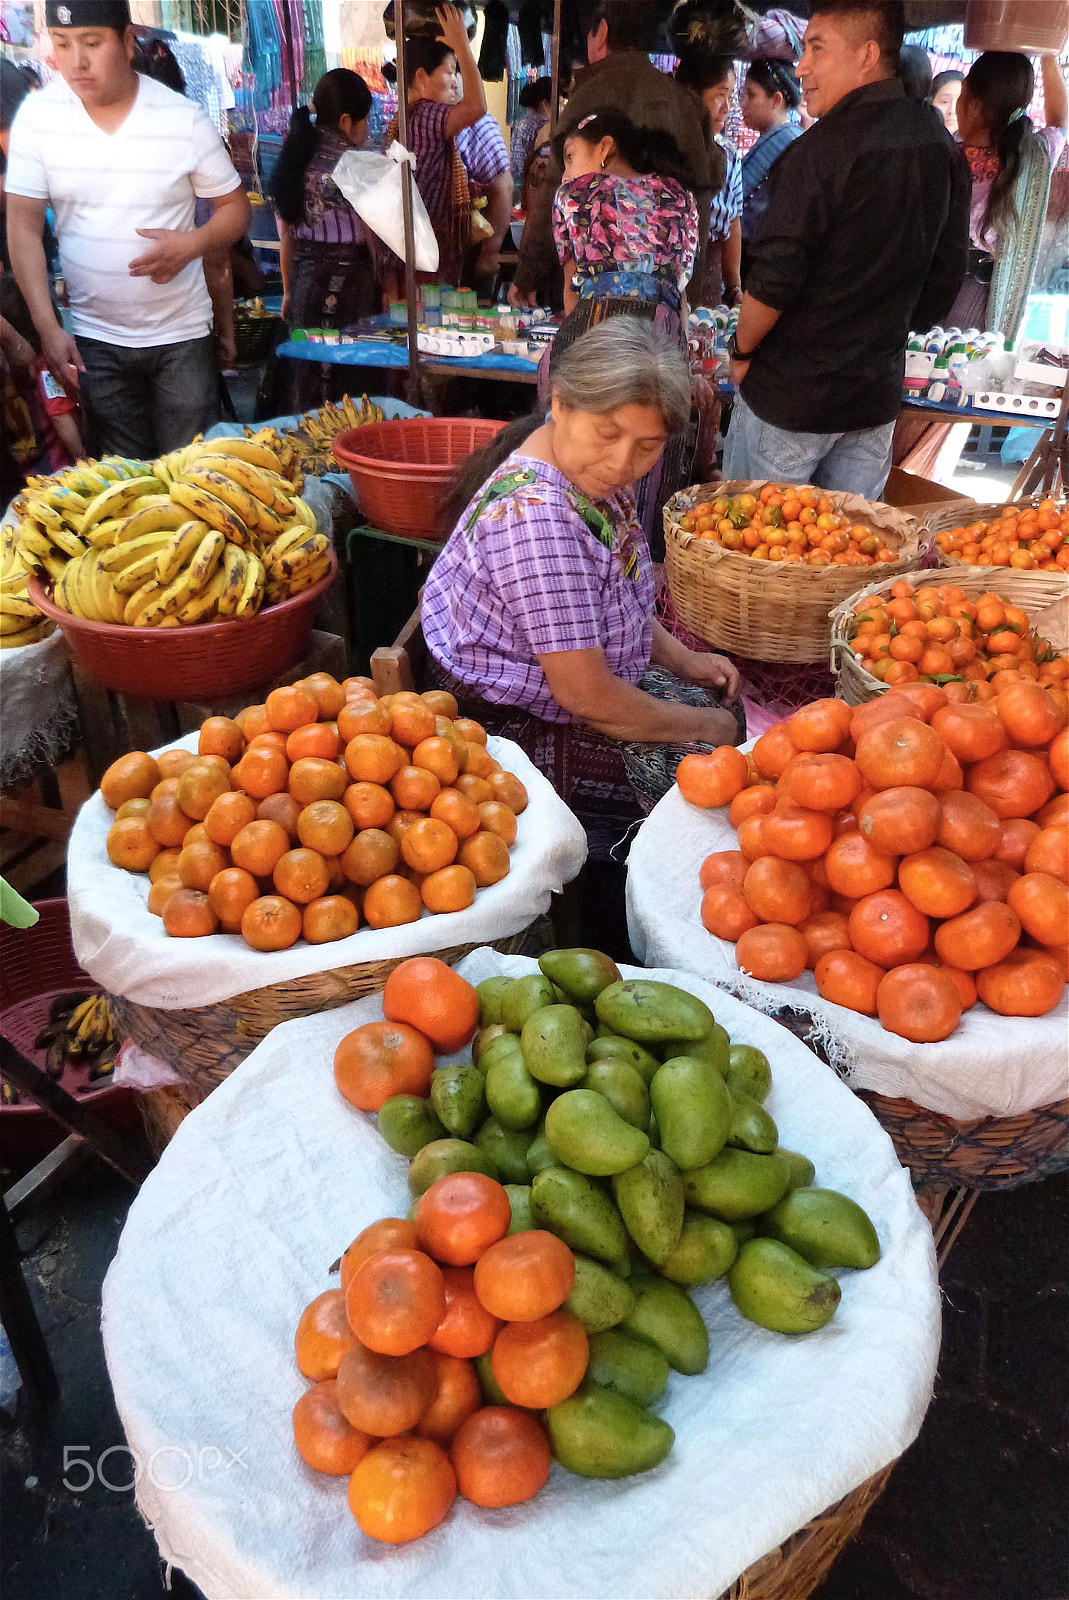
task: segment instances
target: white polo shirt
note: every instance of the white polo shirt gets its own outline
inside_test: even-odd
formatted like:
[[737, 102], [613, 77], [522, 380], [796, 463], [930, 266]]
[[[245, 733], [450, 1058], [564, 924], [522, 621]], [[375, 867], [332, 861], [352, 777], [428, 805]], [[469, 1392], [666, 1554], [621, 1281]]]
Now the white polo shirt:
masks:
[[182, 342], [206, 336], [210, 328], [211, 305], [199, 257], [167, 284], [154, 284], [148, 276], [131, 276], [128, 264], [153, 246], [137, 235], [138, 228], [192, 230], [196, 198], [218, 198], [241, 183], [219, 136], [206, 114], [194, 103], [151, 78], [139, 74], [137, 98], [122, 126], [110, 135], [96, 126], [75, 94], [61, 78], [26, 98], [14, 118], [5, 181], [8, 193], [50, 202], [53, 210], [74, 335], [133, 348]]

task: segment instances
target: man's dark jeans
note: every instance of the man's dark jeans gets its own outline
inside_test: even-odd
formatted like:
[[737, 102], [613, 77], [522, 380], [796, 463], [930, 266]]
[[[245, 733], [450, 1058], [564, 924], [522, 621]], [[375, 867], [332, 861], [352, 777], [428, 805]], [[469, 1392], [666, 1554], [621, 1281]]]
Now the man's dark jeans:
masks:
[[218, 419], [218, 382], [210, 337], [160, 346], [135, 348], [119, 346], [75, 336], [86, 369], [81, 378], [81, 394], [85, 409], [89, 447], [95, 455], [113, 454], [148, 459], [188, 443]]

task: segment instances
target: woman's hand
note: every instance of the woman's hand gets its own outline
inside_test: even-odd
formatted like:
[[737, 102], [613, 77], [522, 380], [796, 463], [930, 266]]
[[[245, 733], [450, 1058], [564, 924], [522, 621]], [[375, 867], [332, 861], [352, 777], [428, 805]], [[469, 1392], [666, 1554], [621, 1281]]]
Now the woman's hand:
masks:
[[688, 660], [685, 671], [688, 678], [697, 685], [721, 690], [726, 701], [733, 702], [737, 699], [740, 688], [740, 680], [738, 671], [730, 660], [718, 654], [688, 651]]
[[469, 48], [469, 43], [462, 13], [456, 6], [446, 4], [436, 10], [436, 15], [441, 31], [437, 39], [446, 45], [458, 56]]

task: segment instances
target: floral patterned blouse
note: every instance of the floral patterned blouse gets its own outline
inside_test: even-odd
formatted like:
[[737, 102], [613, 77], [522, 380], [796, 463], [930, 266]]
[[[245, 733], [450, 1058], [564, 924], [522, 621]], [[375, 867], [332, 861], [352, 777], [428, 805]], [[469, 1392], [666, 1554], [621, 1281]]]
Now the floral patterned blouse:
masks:
[[629, 178], [597, 173], [584, 175], [559, 186], [553, 216], [554, 237], [561, 261], [570, 255], [577, 265], [571, 286], [581, 293], [584, 282], [603, 273], [624, 271], [649, 274], [666, 280], [682, 294], [692, 275], [698, 240], [698, 215], [693, 195], [675, 180], [654, 174]]

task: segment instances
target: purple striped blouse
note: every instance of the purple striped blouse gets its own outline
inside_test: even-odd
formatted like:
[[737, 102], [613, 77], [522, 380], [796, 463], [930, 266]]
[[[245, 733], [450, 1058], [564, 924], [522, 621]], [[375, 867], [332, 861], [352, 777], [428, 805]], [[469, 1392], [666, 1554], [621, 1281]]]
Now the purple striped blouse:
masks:
[[417, 188], [432, 221], [438, 221], [448, 215], [453, 171], [449, 141], [444, 129], [452, 107], [447, 104], [421, 99], [408, 112], [408, 145], [416, 157], [415, 175]]
[[292, 228], [295, 239], [330, 245], [363, 244], [366, 238], [362, 222], [332, 179], [333, 170], [341, 156], [351, 148], [340, 136], [328, 129], [317, 133], [316, 148], [305, 172], [305, 199], [306, 221]]
[[428, 577], [422, 603], [422, 628], [430, 653], [452, 681], [491, 703], [522, 707], [546, 721], [565, 724], [573, 719], [554, 699], [537, 659], [541, 654], [601, 647], [613, 675], [637, 684], [650, 663], [655, 585], [649, 552], [628, 491], [596, 504], [584, 498], [555, 467], [520, 452], [512, 454], [466, 509]]

